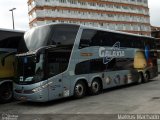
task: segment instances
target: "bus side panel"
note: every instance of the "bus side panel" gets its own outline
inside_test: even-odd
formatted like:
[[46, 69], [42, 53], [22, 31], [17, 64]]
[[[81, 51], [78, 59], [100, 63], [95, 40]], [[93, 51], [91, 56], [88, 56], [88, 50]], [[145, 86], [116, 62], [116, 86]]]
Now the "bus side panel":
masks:
[[5, 58], [4, 59], [5, 55], [6, 54], [0, 54], [0, 78], [10, 78], [14, 77], [14, 66], [13, 66], [15, 62], [15, 56], [13, 55], [9, 56]]

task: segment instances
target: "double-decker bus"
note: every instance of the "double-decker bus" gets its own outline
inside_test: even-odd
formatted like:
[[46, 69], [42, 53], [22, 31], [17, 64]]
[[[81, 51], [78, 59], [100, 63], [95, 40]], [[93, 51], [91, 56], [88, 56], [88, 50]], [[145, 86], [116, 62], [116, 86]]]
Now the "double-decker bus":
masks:
[[[12, 88], [13, 90], [13, 85], [12, 81], [14, 77], [14, 69], [15, 59], [15, 55], [17, 52], [23, 50], [20, 48], [19, 50], [18, 48], [21, 42], [20, 41], [21, 39], [24, 35], [24, 31], [11, 30], [5, 29], [0, 29], [0, 102], [7, 102], [11, 100], [13, 95]], [[22, 43], [21, 46], [22, 48]]]
[[147, 82], [150, 79], [157, 76], [157, 61], [155, 49], [155, 41], [153, 38], [149, 37], [114, 31], [97, 28], [87, 27], [82, 25], [66, 24], [50, 24], [31, 29], [26, 33], [24, 37], [28, 51], [28, 52], [21, 54], [17, 54], [17, 65], [16, 72], [17, 74], [14, 80], [14, 95], [16, 99], [21, 100], [31, 101], [38, 102], [44, 102], [62, 98], [71, 96], [75, 96], [77, 98], [81, 98], [88, 93], [94, 95], [98, 94], [102, 90], [108, 88], [135, 83]]

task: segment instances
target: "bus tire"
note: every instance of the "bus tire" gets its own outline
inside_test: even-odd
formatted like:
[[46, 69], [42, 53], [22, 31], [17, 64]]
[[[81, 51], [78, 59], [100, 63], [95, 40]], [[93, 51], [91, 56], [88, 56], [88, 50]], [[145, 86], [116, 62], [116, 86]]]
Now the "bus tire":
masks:
[[149, 72], [147, 72], [149, 71], [145, 72], [144, 77], [144, 82], [143, 80], [144, 83], [149, 82], [150, 76]]
[[0, 88], [0, 102], [3, 103], [7, 103], [11, 101], [13, 97], [12, 84], [8, 83], [5, 83], [1, 85]]
[[91, 84], [90, 91], [91, 96], [92, 95], [96, 95], [99, 94], [102, 89], [101, 81], [98, 79], [94, 79]]
[[84, 97], [86, 94], [86, 84], [81, 80], [79, 81], [75, 84], [74, 91], [74, 97], [79, 99], [80, 98]]
[[137, 84], [141, 84], [143, 82], [144, 76], [143, 78], [143, 73], [139, 72], [139, 78], [137, 82]]

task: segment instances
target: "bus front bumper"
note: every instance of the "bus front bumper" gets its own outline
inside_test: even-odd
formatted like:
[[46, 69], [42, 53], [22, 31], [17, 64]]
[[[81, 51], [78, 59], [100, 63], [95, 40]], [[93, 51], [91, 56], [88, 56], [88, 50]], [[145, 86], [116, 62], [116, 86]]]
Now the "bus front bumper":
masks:
[[48, 100], [48, 89], [43, 89], [39, 91], [33, 92], [34, 91], [30, 91], [32, 90], [27, 88], [29, 87], [25, 88], [24, 86], [22, 91], [22, 89], [19, 89], [23, 87], [19, 87], [16, 86], [14, 90], [14, 98], [21, 101], [25, 101], [38, 102], [47, 102]]
[[14, 98], [17, 100], [24, 101], [37, 102], [47, 102], [48, 101], [48, 97], [44, 97], [41, 93], [37, 94], [39, 93], [29, 94], [22, 94], [14, 92]]

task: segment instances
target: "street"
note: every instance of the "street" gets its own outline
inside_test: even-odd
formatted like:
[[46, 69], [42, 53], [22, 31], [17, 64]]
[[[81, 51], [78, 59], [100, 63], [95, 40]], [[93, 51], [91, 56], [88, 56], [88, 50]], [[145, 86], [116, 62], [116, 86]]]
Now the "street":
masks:
[[[82, 99], [78, 99], [78, 100], [72, 98], [63, 99], [50, 102], [46, 103], [34, 103], [28, 102], [14, 101], [10, 103], [6, 104], [0, 104], [0, 112], [2, 115], [5, 114], [12, 114], [21, 116], [20, 118], [25, 114], [27, 120], [33, 115], [35, 118], [34, 114], [39, 115], [40, 118], [34, 119], [35, 120], [40, 120], [47, 114], [52, 116], [53, 115], [59, 116], [59, 118], [74, 119], [76, 118], [76, 115], [86, 115], [90, 116], [90, 119], [92, 116], [92, 119], [96, 119], [96, 114], [98, 119], [99, 118], [104, 117], [107, 113], [108, 117], [113, 115], [120, 114], [159, 114], [160, 112], [160, 76], [147, 83], [146, 83], [138, 85], [131, 85], [110, 89], [104, 90], [103, 93], [95, 96], [88, 96]], [[68, 117], [64, 116], [68, 114]], [[51, 119], [49, 118], [47, 117], [47, 119]], [[80, 118], [82, 119], [84, 120], [84, 118]], [[24, 117], [23, 120], [25, 120]]]

